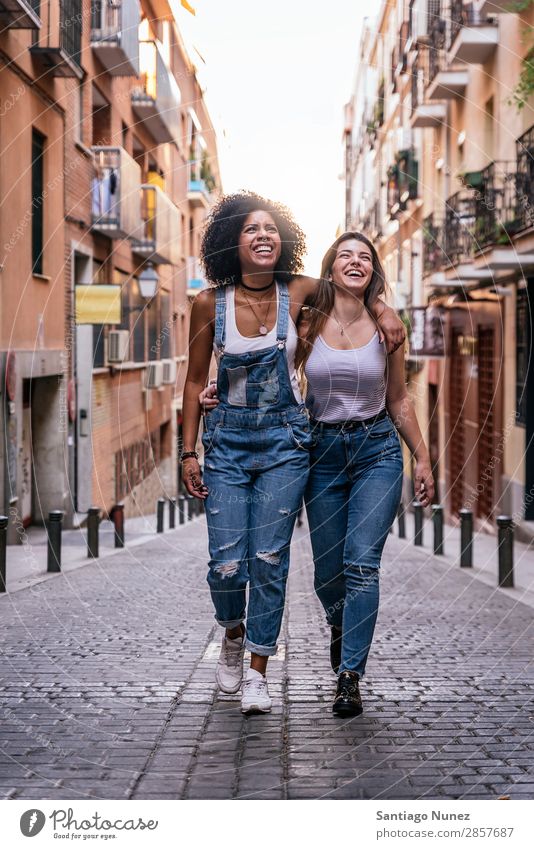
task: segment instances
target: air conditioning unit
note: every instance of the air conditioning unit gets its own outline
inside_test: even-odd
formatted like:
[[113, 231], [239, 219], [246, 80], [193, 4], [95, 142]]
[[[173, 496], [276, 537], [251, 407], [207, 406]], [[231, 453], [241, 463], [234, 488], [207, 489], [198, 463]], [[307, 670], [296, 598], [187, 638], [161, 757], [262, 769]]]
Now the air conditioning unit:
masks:
[[130, 334], [128, 330], [114, 330], [109, 332], [107, 342], [108, 346], [107, 351], [107, 359], [109, 363], [121, 363], [128, 358], [129, 352], [129, 340]]
[[163, 373], [163, 365], [162, 361], [155, 361], [149, 363], [146, 369], [145, 388], [148, 389], [157, 389], [162, 385]]
[[173, 359], [161, 360], [163, 368], [163, 376], [162, 380], [163, 384], [174, 384], [176, 380], [177, 372], [177, 364]]

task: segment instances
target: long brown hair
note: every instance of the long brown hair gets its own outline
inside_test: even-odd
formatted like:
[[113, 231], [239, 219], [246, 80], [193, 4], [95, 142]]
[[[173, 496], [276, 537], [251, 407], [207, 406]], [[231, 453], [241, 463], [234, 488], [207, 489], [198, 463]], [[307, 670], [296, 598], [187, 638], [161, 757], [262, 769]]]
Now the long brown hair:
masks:
[[305, 336], [299, 340], [295, 361], [296, 369], [304, 366], [311, 352], [314, 342], [321, 332], [334, 306], [335, 294], [334, 284], [328, 279], [340, 244], [351, 239], [363, 242], [369, 248], [372, 257], [373, 273], [364, 295], [364, 304], [367, 308], [382, 294], [386, 291], [386, 284], [384, 271], [376, 250], [371, 241], [361, 233], [356, 231], [346, 231], [334, 241], [323, 257], [320, 277], [317, 288], [309, 305], [309, 324]]

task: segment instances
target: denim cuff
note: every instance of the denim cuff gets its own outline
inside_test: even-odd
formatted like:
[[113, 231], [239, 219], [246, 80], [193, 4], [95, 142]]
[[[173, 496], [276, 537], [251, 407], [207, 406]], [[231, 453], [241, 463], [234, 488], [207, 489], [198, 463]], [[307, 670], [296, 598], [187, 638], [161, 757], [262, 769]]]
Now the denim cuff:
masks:
[[270, 647], [266, 646], [258, 645], [253, 643], [249, 640], [245, 638], [245, 648], [252, 653], [262, 656], [271, 656], [275, 655], [277, 650], [277, 646]]
[[230, 629], [234, 628], [244, 622], [244, 617], [236, 620], [223, 621], [216, 618], [216, 620], [220, 626]]

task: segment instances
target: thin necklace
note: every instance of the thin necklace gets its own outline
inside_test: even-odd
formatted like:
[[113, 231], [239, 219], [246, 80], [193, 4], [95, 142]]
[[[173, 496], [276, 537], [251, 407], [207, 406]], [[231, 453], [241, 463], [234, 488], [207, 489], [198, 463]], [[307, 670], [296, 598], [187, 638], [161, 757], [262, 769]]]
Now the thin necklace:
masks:
[[335, 309], [335, 307], [332, 307], [333, 316], [339, 328], [341, 335], [345, 335], [344, 334], [345, 329], [355, 322], [360, 319], [363, 314], [365, 308], [363, 308], [359, 314], [348, 322], [343, 323], [340, 321]]
[[[254, 315], [259, 324], [258, 331], [260, 335], [264, 336], [268, 333], [268, 329], [266, 325], [272, 302], [269, 300], [264, 318], [262, 319], [257, 313], [254, 307], [250, 301], [245, 291], [243, 291], [243, 295], [247, 303]], [[259, 302], [263, 301], [263, 299], [259, 299]]]
[[275, 282], [274, 277], [271, 282], [265, 286], [261, 287], [253, 287], [246, 284], [241, 280], [240, 285], [246, 290], [253, 292], [260, 292], [265, 291], [273, 286], [274, 282]]

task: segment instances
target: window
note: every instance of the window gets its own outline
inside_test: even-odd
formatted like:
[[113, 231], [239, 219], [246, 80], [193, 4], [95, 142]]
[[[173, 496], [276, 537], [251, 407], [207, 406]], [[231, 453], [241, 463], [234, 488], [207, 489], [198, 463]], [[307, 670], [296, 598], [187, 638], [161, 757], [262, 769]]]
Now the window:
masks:
[[43, 274], [43, 228], [44, 216], [43, 211], [44, 199], [43, 195], [44, 183], [44, 151], [45, 137], [37, 131], [32, 130], [32, 157], [31, 190], [32, 198], [31, 209], [32, 259], [32, 271], [36, 274]]
[[60, 24], [61, 46], [64, 51], [68, 54], [70, 58], [80, 65], [82, 22], [82, 5], [81, 0], [60, 0]]
[[530, 319], [528, 297], [528, 290], [525, 288], [517, 290], [516, 322], [516, 424], [526, 426], [527, 404], [527, 385], [530, 331]]

